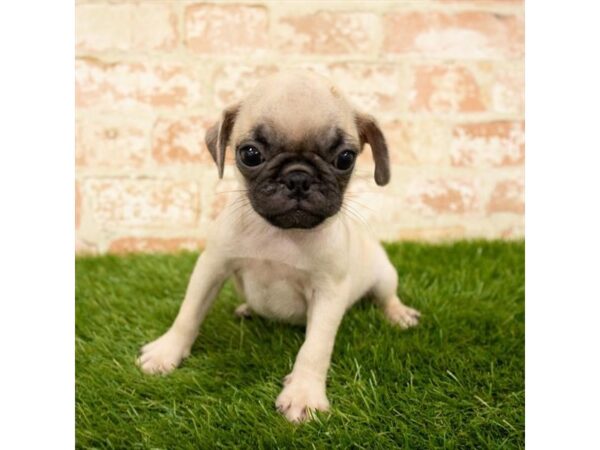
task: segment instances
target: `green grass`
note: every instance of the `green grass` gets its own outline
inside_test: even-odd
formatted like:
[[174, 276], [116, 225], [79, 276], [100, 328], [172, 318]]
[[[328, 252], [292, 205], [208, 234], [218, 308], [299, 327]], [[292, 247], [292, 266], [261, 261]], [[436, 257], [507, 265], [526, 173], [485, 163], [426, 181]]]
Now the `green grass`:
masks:
[[475, 241], [441, 245], [391, 244], [386, 247], [400, 275], [400, 296], [423, 313], [420, 326], [406, 332], [388, 325], [380, 311], [368, 302], [361, 302], [346, 315], [338, 334], [327, 385], [332, 411], [307, 424], [291, 425], [275, 411], [274, 400], [303, 340], [303, 329], [259, 319], [239, 320], [232, 315], [238, 301], [230, 283], [226, 285], [204, 323], [190, 357], [172, 374], [161, 378], [142, 374], [134, 364], [139, 347], [164, 332], [175, 317], [197, 254], [110, 256], [77, 258], [76, 269], [76, 439], [78, 448], [162, 448], [167, 449], [258, 448], [524, 448], [524, 243]]

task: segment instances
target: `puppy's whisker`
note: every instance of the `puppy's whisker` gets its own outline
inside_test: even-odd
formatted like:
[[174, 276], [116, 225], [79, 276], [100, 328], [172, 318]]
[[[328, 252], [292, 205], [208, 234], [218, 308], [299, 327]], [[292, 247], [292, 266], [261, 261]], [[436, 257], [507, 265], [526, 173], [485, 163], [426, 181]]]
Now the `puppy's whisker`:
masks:
[[351, 214], [358, 219], [361, 223], [365, 225], [372, 234], [373, 230], [370, 224], [362, 214], [350, 205], [347, 202], [343, 203], [343, 209], [350, 214]]
[[366, 221], [362, 215], [356, 210], [349, 205], [347, 204], [343, 204], [342, 206], [343, 210], [347, 211], [347, 212], [351, 213], [356, 217], [360, 219], [366, 223]]
[[219, 194], [236, 193], [245, 193], [249, 191], [246, 189], [242, 189], [240, 190], [235, 190], [221, 191], [215, 192], [215, 194]]
[[226, 208], [227, 213], [231, 215], [238, 216], [235, 220], [236, 220], [236, 222], [239, 217], [239, 212], [244, 210], [249, 204], [249, 201], [243, 199], [239, 201], [235, 201], [228, 205]]
[[[363, 205], [355, 200], [356, 199], [348, 198], [344, 198], [343, 205], [354, 210], [358, 212], [360, 207], [361, 207], [365, 206]], [[355, 207], [358, 206], [359, 208]], [[366, 208], [369, 209], [371, 208]]]
[[249, 200], [246, 196], [237, 196], [232, 198], [232, 204], [246, 201], [250, 201]]
[[232, 214], [236, 214], [246, 207], [248, 205], [240, 203], [238, 204], [232, 205], [228, 208], [227, 209], [227, 213]]
[[231, 211], [231, 213], [236, 215], [234, 221], [236, 225], [246, 222], [248, 218], [252, 217], [253, 210], [250, 206], [250, 202], [248, 198], [243, 198], [242, 201], [237, 204]]
[[352, 226], [366, 227], [366, 224], [352, 213], [346, 210], [341, 210], [340, 213], [340, 218], [343, 220], [352, 222]]
[[364, 208], [370, 211], [375, 212], [376, 212], [376, 210], [369, 206], [363, 201], [358, 201], [360, 200], [358, 199], [363, 200], [361, 197], [357, 197], [347, 196], [345, 199], [346, 202], [359, 208], [359, 209]]
[[353, 195], [372, 194], [376, 194], [381, 195], [385, 194], [384, 192], [380, 191], [352, 191], [348, 190], [347, 192], [346, 190], [346, 195]]
[[347, 205], [343, 204], [341, 210], [341, 211], [347, 215], [347, 217], [354, 219], [356, 221], [360, 221], [360, 222], [365, 225], [369, 225], [368, 224], [364, 218], [358, 213], [352, 209]]
[[254, 226], [258, 220], [258, 215], [254, 213], [253, 209], [251, 208], [246, 209], [248, 210], [243, 211], [243, 212], [240, 216], [240, 221], [239, 223], [245, 224], [248, 228], [252, 228], [253, 224]]
[[231, 205], [231, 209], [229, 211], [231, 214], [236, 213], [244, 210], [250, 203], [249, 201], [244, 202], [242, 201], [243, 202], [238, 202]]
[[358, 201], [354, 198], [347, 198], [346, 200], [349, 202], [351, 202], [356, 205], [360, 208], [364, 208], [372, 212], [376, 212], [374, 209]]

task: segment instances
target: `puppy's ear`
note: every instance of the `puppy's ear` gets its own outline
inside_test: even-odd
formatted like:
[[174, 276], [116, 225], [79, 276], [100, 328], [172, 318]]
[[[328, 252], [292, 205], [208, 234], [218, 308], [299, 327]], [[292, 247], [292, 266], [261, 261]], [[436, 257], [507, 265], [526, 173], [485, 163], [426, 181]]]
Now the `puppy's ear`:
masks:
[[223, 178], [225, 155], [226, 150], [230, 137], [240, 107], [239, 103], [227, 107], [223, 112], [220, 120], [208, 129], [205, 136], [205, 141], [209, 151], [213, 159], [217, 165], [219, 178]]
[[377, 184], [381, 186], [386, 185], [390, 180], [390, 169], [388, 149], [385, 138], [375, 119], [369, 115], [361, 113], [355, 113], [355, 120], [359, 136], [361, 149], [367, 142], [370, 146], [372, 151], [375, 164], [375, 170], [374, 177]]

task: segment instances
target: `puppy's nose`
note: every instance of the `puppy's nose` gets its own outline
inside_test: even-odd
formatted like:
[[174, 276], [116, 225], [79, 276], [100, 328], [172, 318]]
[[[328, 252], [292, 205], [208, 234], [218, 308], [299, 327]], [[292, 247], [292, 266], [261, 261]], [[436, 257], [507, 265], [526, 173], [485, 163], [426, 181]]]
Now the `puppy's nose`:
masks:
[[299, 196], [305, 195], [308, 191], [312, 183], [313, 176], [305, 171], [297, 170], [289, 173], [284, 177], [283, 182], [284, 184], [292, 195]]

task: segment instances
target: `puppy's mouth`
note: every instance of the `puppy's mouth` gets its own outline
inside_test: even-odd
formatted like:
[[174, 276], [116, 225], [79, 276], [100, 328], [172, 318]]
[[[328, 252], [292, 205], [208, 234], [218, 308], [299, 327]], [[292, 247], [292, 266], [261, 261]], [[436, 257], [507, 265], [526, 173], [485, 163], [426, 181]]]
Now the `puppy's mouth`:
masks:
[[324, 221], [325, 217], [323, 216], [316, 215], [300, 209], [296, 209], [289, 212], [277, 215], [265, 217], [268, 222], [277, 227], [284, 229], [290, 229], [294, 228], [303, 229], [310, 229], [315, 227]]
[[315, 227], [322, 223], [325, 220], [326, 216], [308, 211], [299, 204], [292, 208], [291, 208], [284, 212], [276, 214], [264, 215], [265, 219], [274, 226], [284, 229], [290, 229], [294, 228], [305, 229], [310, 229]]
[[248, 196], [254, 210], [272, 225], [282, 229], [309, 229], [314, 228], [338, 212], [341, 206], [342, 197], [337, 180], [331, 171], [328, 164], [320, 160], [317, 156], [310, 154], [306, 157], [308, 162], [302, 159], [296, 154], [282, 153], [273, 158], [257, 178], [248, 180]]

